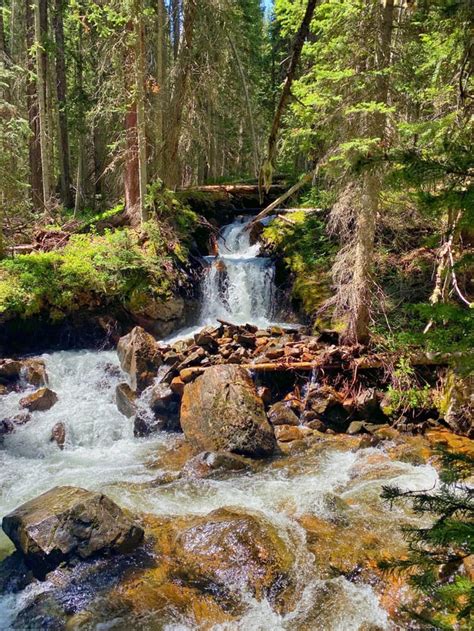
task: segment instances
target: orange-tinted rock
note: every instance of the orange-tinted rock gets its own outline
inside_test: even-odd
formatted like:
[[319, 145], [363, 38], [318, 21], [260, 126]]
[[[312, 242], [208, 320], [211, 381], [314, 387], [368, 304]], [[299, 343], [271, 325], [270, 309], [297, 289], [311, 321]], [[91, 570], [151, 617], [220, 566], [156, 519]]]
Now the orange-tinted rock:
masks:
[[259, 457], [271, 454], [275, 445], [274, 431], [267, 420], [262, 400], [258, 396], [253, 382], [245, 370], [235, 365], [216, 365], [207, 369], [204, 375], [199, 376], [195, 381], [185, 385], [181, 406], [181, 426], [187, 439], [200, 451], [229, 451], [253, 457]]
[[172, 379], [170, 386], [171, 390], [176, 394], [181, 397], [183, 395], [185, 383], [181, 378], [182, 377], [177, 376]]
[[117, 351], [122, 369], [130, 375], [130, 385], [133, 390], [140, 392], [152, 383], [162, 362], [162, 358], [158, 343], [153, 336], [148, 333], [141, 327], [135, 327], [130, 333], [119, 340], [117, 347]]
[[32, 412], [37, 411], [45, 411], [49, 409], [57, 402], [58, 398], [56, 393], [48, 388], [40, 388], [40, 389], [20, 400], [20, 405]]
[[303, 439], [307, 436], [312, 434], [312, 430], [310, 428], [302, 426], [284, 425], [277, 425], [274, 429], [276, 439], [280, 442], [290, 442]]

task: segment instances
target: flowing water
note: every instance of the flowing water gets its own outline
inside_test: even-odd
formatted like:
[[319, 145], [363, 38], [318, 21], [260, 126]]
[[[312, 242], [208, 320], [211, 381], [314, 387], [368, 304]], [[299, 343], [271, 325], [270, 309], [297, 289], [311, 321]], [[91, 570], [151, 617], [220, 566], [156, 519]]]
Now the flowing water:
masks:
[[218, 243], [218, 257], [207, 257], [209, 266], [203, 282], [201, 320], [202, 325], [213, 323], [218, 318], [240, 324], [252, 322], [263, 327], [270, 323], [275, 313], [274, 266], [271, 259], [259, 256], [260, 244], [251, 245], [249, 232], [246, 228], [247, 221], [241, 219], [223, 228]]
[[[398, 540], [398, 516], [382, 504], [379, 498], [382, 485], [390, 482], [411, 490], [433, 487], [438, 476], [430, 465], [417, 466], [391, 459], [383, 448], [354, 450], [344, 449], [332, 442], [295, 456], [262, 464], [256, 473], [204, 480], [180, 479], [165, 485], [149, 484], [169, 468], [169, 457], [183, 441], [178, 434], [159, 433], [150, 438], [134, 438], [131, 420], [118, 413], [114, 399], [115, 386], [124, 379], [115, 352], [65, 351], [44, 355], [51, 388], [58, 393], [58, 403], [48, 411], [33, 413], [31, 420], [6, 438], [0, 448], [0, 517], [20, 504], [57, 485], [73, 485], [104, 492], [121, 505], [134, 511], [162, 515], [206, 514], [219, 507], [235, 506], [259, 512], [276, 525], [294, 551], [297, 595], [289, 613], [278, 614], [266, 600], [258, 601], [243, 593], [246, 608], [238, 621], [213, 625], [213, 631], [262, 631], [289, 630], [355, 631], [395, 628], [371, 586], [339, 576], [331, 577], [321, 571], [308, 544], [304, 519], [329, 519], [348, 541], [374, 533], [394, 541]], [[234, 223], [224, 229], [219, 246], [226, 273], [224, 281], [217, 279], [212, 267], [203, 282], [202, 324], [218, 317], [243, 322], [269, 323], [273, 309], [273, 269], [270, 261], [258, 257], [258, 246], [251, 246], [242, 223]], [[50, 589], [49, 584], [36, 582], [18, 594], [0, 596], [0, 630], [8, 629], [17, 612], [25, 607], [38, 593]], [[0, 418], [16, 415], [23, 392], [9, 394], [0, 398]], [[66, 425], [66, 440], [63, 451], [50, 441], [52, 426], [61, 421]], [[196, 629], [195, 624], [184, 616], [165, 627], [169, 631]], [[14, 550], [9, 540], [0, 532], [0, 559]], [[116, 628], [113, 622], [95, 628]], [[356, 533], [348, 524], [358, 524]]]

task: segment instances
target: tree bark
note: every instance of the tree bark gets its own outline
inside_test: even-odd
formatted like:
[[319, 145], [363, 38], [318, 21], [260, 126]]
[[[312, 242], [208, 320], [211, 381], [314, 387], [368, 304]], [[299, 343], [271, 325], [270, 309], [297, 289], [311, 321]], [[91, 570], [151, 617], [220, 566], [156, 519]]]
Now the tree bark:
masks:
[[31, 200], [34, 208], [42, 208], [44, 204], [42, 181], [41, 154], [40, 136], [39, 113], [35, 74], [35, 59], [31, 53], [35, 40], [34, 27], [34, 18], [31, 4], [31, 0], [25, 0], [26, 34], [27, 47], [28, 53], [27, 64], [28, 76], [27, 74], [26, 94], [29, 128], [30, 128], [29, 149], [29, 158], [30, 190]]
[[166, 166], [164, 173], [165, 184], [170, 187], [175, 187], [179, 184], [180, 174], [179, 158], [178, 154], [184, 108], [186, 99], [189, 77], [191, 70], [191, 57], [194, 25], [197, 8], [197, 0], [186, 0], [184, 6], [183, 34], [180, 45], [176, 67], [176, 78], [170, 106], [168, 132], [166, 136], [164, 147], [164, 162]]
[[82, 210], [84, 203], [84, 177], [85, 155], [85, 132], [84, 109], [83, 76], [83, 26], [79, 23], [78, 42], [76, 68], [76, 90], [78, 102], [77, 141], [77, 160], [76, 183], [76, 188], [74, 206], [74, 217]]
[[35, 0], [34, 8], [35, 24], [36, 61], [37, 79], [37, 89], [39, 109], [39, 129], [41, 155], [42, 183], [44, 205], [47, 210], [50, 209], [52, 200], [51, 185], [51, 167], [49, 159], [49, 151], [47, 93], [48, 76], [47, 69], [47, 54], [45, 48], [45, 41], [47, 33], [47, 0]]
[[246, 106], [249, 119], [252, 145], [252, 151], [254, 166], [254, 173], [255, 177], [258, 177], [259, 169], [259, 154], [253, 114], [249, 91], [244, 71], [237, 48], [229, 32], [227, 35], [235, 58], [241, 79], [242, 85], [244, 92]]
[[[379, 205], [381, 186], [381, 175], [372, 167], [365, 172], [362, 179], [362, 190], [357, 206], [354, 264], [350, 300], [348, 326], [342, 338], [344, 343], [349, 344], [368, 343], [370, 336], [369, 326], [370, 322], [372, 287], [372, 268], [375, 243], [376, 221]], [[394, 12], [394, 0], [382, 0], [382, 7], [378, 53], [374, 60], [374, 68], [378, 71], [378, 77], [375, 83], [375, 100], [380, 103], [387, 104], [389, 88], [389, 80], [385, 71], [390, 66], [391, 46]], [[368, 122], [367, 128], [372, 132], [371, 136], [380, 138], [380, 143], [384, 143], [387, 122], [386, 114], [376, 111]]]
[[142, 1], [138, 0], [136, 8], [135, 37], [135, 68], [137, 103], [137, 131], [138, 153], [139, 185], [139, 204], [140, 216], [142, 224], [148, 220], [148, 212], [146, 206], [147, 174], [146, 122], [145, 117], [145, 68], [144, 29], [142, 15]]
[[58, 111], [59, 147], [58, 153], [60, 172], [60, 185], [61, 201], [66, 208], [71, 208], [72, 204], [70, 167], [69, 144], [67, 113], [67, 93], [66, 70], [64, 42], [63, 14], [64, 0], [55, 0], [55, 9], [53, 19], [56, 49], [55, 51]]
[[260, 181], [261, 187], [265, 187], [267, 193], [272, 180], [272, 173], [276, 151], [277, 138], [281, 123], [281, 118], [285, 108], [291, 92], [291, 88], [299, 61], [301, 56], [302, 49], [309, 32], [311, 22], [318, 0], [308, 0], [304, 17], [293, 42], [291, 57], [280, 97], [274, 116], [271, 129], [268, 140], [267, 153], [265, 160], [260, 170]]

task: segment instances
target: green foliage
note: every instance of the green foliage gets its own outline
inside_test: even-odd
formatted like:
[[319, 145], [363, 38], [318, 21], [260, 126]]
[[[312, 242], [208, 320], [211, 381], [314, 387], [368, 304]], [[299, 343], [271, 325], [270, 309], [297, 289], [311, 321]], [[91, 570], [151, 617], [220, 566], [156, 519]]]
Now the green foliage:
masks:
[[14, 314], [24, 317], [44, 312], [57, 319], [80, 308], [88, 308], [114, 301], [126, 304], [133, 293], [139, 291], [152, 297], [166, 298], [180, 274], [177, 264], [179, 257], [173, 252], [169, 252], [158, 225], [151, 222], [145, 228], [145, 235], [129, 228], [107, 231], [103, 235], [91, 234], [77, 234], [72, 236], [62, 251], [32, 253], [5, 260], [0, 263], [0, 313]]
[[379, 564], [386, 571], [407, 573], [410, 582], [422, 598], [406, 611], [417, 620], [423, 629], [433, 629], [467, 631], [474, 626], [474, 583], [465, 570], [463, 563], [474, 551], [474, 495], [469, 484], [463, 481], [473, 473], [474, 459], [466, 454], [443, 451], [441, 455], [443, 460], [440, 486], [434, 490], [405, 492], [396, 487], [384, 487], [383, 498], [391, 504], [395, 502], [404, 502], [409, 504], [414, 513], [422, 517], [430, 517], [433, 521], [430, 526], [417, 528], [409, 527], [403, 530], [409, 546], [408, 556], [402, 560], [392, 559]]
[[318, 215], [311, 213], [306, 213], [302, 211], [291, 213], [290, 224], [279, 218], [274, 219], [264, 230], [263, 237], [282, 257], [286, 265], [296, 276], [293, 289], [294, 297], [302, 301], [306, 313], [315, 313], [318, 308], [328, 296], [328, 277], [327, 273], [334, 248], [326, 234], [323, 220]]

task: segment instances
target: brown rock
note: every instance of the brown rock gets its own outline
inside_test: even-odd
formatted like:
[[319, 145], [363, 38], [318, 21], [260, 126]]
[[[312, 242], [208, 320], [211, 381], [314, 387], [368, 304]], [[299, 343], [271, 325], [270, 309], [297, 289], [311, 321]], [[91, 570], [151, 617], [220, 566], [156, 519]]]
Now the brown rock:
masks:
[[203, 359], [207, 356], [206, 352], [203, 347], [199, 347], [189, 354], [184, 361], [177, 366], [177, 370], [181, 372], [182, 371], [187, 368], [196, 366], [200, 365]]
[[116, 386], [116, 390], [115, 395], [117, 407], [120, 412], [125, 416], [129, 418], [133, 417], [136, 413], [137, 409], [135, 401], [136, 401], [137, 395], [130, 387], [127, 382], [122, 382]]
[[183, 469], [183, 475], [195, 478], [205, 478], [231, 471], [245, 471], [250, 469], [252, 464], [249, 459], [239, 455], [228, 452], [202, 452], [190, 460]]
[[15, 425], [12, 419], [4, 419], [0, 420], [0, 442], [3, 438], [3, 437], [7, 435], [12, 433], [15, 429]]
[[58, 398], [56, 393], [48, 388], [40, 388], [40, 389], [20, 400], [20, 405], [32, 412], [37, 411], [45, 411], [49, 409], [57, 402]]
[[2, 383], [6, 383], [17, 380], [20, 376], [22, 365], [20, 361], [9, 359], [0, 360], [0, 380]]
[[273, 525], [260, 515], [247, 513], [233, 508], [221, 508], [205, 516], [195, 518], [177, 533], [174, 543], [174, 553], [176, 564], [175, 574], [179, 579], [200, 589], [216, 594], [221, 598], [231, 597], [233, 592], [248, 591], [259, 600], [265, 598], [272, 601], [291, 585], [291, 573], [295, 558]]
[[50, 441], [55, 442], [61, 450], [65, 447], [64, 446], [66, 435], [66, 430], [64, 422], [59, 422], [54, 425], [52, 429]]
[[185, 383], [181, 377], [177, 376], [172, 379], [170, 386], [171, 390], [177, 395], [181, 397], [183, 395]]
[[132, 389], [139, 392], [151, 385], [157, 373], [158, 368], [162, 362], [162, 356], [159, 349], [159, 346], [155, 338], [140, 327], [135, 327], [129, 334], [121, 338], [118, 343], [117, 350], [118, 355], [122, 369], [130, 375], [130, 384]]
[[296, 426], [300, 424], [299, 419], [289, 405], [285, 401], [280, 401], [271, 406], [268, 412], [268, 417], [270, 422], [273, 426], [282, 425], [291, 425]]
[[22, 374], [23, 374], [27, 382], [37, 387], [46, 386], [48, 383], [48, 378], [44, 361], [37, 359], [28, 359], [23, 362]]
[[196, 367], [192, 367], [190, 368], [186, 368], [180, 371], [179, 376], [184, 383], [188, 383], [193, 380], [200, 375], [204, 373], [204, 369], [201, 369]]
[[185, 386], [181, 407], [181, 425], [186, 437], [197, 449], [205, 451], [229, 451], [253, 457], [268, 456], [273, 450], [275, 443], [273, 431], [267, 420], [262, 400], [258, 396], [253, 382], [246, 371], [236, 365], [217, 365], [210, 368], [193, 382]]
[[36, 575], [40, 577], [63, 561], [76, 557], [84, 559], [101, 552], [127, 552], [133, 550], [143, 538], [143, 530], [131, 518], [106, 496], [79, 488], [78, 487], [57, 487], [22, 505], [3, 518], [2, 525], [4, 531], [26, 558]]
[[283, 425], [275, 426], [275, 435], [276, 439], [280, 442], [290, 442], [304, 439], [307, 436], [312, 434], [312, 430], [307, 427], [303, 426]]
[[285, 352], [283, 348], [277, 348], [275, 349], [270, 349], [266, 351], [266, 357], [271, 360], [278, 359], [284, 356]]

